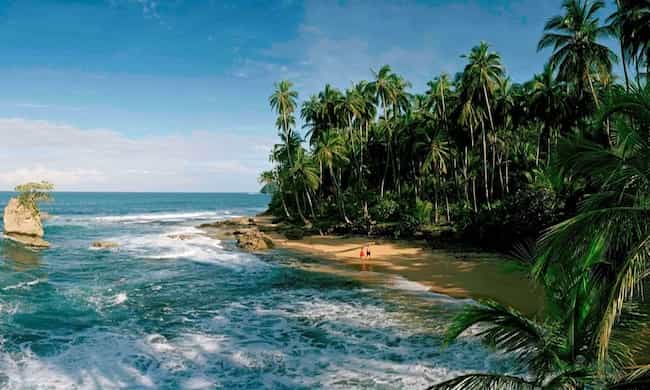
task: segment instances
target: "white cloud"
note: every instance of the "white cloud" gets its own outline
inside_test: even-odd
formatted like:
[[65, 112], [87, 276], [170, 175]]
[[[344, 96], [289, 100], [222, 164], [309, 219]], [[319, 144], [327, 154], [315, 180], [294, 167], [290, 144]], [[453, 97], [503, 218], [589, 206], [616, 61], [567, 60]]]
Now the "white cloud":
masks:
[[[63, 124], [17, 118], [0, 118], [0, 138], [3, 142], [0, 157], [0, 189], [9, 189], [22, 182], [34, 180], [50, 180], [61, 190], [134, 191], [255, 191], [258, 187], [256, 179], [260, 171], [268, 167], [267, 155], [274, 140], [269, 137], [257, 137], [238, 135], [233, 132], [212, 132], [198, 131], [181, 134], [163, 135], [151, 135], [138, 138], [129, 138], [117, 132], [106, 129], [96, 129], [86, 130]], [[270, 145], [264, 151], [264, 145]]]

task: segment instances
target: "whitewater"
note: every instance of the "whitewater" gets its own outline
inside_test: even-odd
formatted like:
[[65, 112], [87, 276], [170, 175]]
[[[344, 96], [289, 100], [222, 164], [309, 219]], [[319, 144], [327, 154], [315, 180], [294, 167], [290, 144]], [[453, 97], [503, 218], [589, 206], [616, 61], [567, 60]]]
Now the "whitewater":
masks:
[[[195, 226], [204, 222], [260, 213], [270, 200], [261, 194], [149, 194], [61, 193], [43, 209], [54, 216], [45, 223], [46, 237], [53, 247], [36, 253], [4, 240], [0, 244], [0, 389], [280, 389], [323, 388], [422, 389], [436, 382], [469, 372], [510, 372], [515, 369], [511, 359], [488, 350], [469, 335], [443, 349], [443, 332], [452, 317], [467, 303], [429, 292], [422, 285], [397, 278], [377, 278], [386, 282], [362, 282], [340, 275], [320, 273], [300, 265], [321, 261], [276, 250], [262, 255], [242, 253], [231, 244], [206, 237]], [[90, 244], [97, 239], [119, 243], [117, 249], [95, 250]], [[0, 201], [3, 205], [11, 194], [0, 192]]]

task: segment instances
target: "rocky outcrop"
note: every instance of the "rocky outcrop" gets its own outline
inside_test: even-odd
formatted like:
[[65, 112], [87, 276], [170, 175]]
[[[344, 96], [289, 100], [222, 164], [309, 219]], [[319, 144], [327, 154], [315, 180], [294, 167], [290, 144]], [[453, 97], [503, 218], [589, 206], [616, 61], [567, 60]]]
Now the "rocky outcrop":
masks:
[[96, 241], [91, 244], [91, 248], [98, 249], [109, 249], [119, 247], [119, 244], [115, 242], [107, 241]]
[[11, 198], [4, 210], [3, 223], [4, 221], [4, 236], [9, 239], [13, 240], [28, 246], [41, 247], [47, 247], [50, 245], [42, 238], [44, 234], [43, 228], [39, 213], [31, 208], [23, 206], [17, 198]]
[[228, 219], [211, 223], [205, 223], [198, 226], [200, 228], [212, 228], [235, 229], [245, 227], [249, 227], [256, 226], [256, 222], [254, 218], [241, 217], [243, 218], [236, 218]]
[[272, 239], [266, 234], [260, 231], [254, 218], [236, 218], [210, 223], [203, 224], [198, 226], [207, 236], [221, 240], [231, 240], [234, 238], [238, 247], [247, 251], [254, 252], [262, 251], [270, 249], [274, 247]]
[[194, 234], [171, 234], [173, 235], [168, 235], [167, 237], [174, 240], [186, 241], [189, 240], [196, 238], [196, 235]]
[[237, 241], [237, 245], [241, 248], [248, 251], [260, 251], [267, 250], [273, 248], [273, 242], [270, 237], [256, 229], [252, 229], [243, 231], [237, 231], [233, 233], [235, 236]]

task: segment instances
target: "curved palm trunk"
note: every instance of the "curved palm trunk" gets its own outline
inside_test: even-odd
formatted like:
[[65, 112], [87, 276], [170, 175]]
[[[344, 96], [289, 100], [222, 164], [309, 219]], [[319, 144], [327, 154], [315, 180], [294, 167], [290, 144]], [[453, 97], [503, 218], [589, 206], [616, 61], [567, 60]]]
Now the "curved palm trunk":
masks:
[[288, 219], [292, 218], [290, 213], [289, 212], [284, 196], [283, 186], [282, 185], [282, 181], [278, 179], [279, 194], [285, 215]]
[[298, 191], [293, 191], [298, 213], [304, 223], [308, 223], [308, 221], [304, 215], [301, 204], [299, 200]]
[[591, 76], [591, 74], [588, 74], [588, 77], [587, 77], [589, 85], [595, 104], [597, 109], [600, 109], [600, 105], [599, 101]]
[[484, 186], [486, 201], [489, 210], [491, 208], [490, 201], [489, 191], [488, 186], [488, 170], [487, 155], [487, 151], [486, 132], [485, 125], [483, 125], [482, 133], [483, 155], [483, 160], [484, 182]]
[[465, 198], [466, 200], [466, 204], [469, 208], [470, 203], [469, 190], [468, 163], [468, 148], [469, 147], [465, 146], [465, 155], [463, 167], [464, 187]]
[[315, 212], [314, 212], [312, 200], [310, 195], [310, 191], [307, 189], [305, 193], [306, 193], [306, 197], [309, 205], [311, 214], [313, 219], [315, 220], [316, 218]]
[[[624, 49], [623, 42], [622, 38], [619, 30], [619, 44], [621, 55], [621, 59], [623, 66], [625, 81], [626, 89], [629, 93], [630, 87], [630, 86], [628, 70], [625, 51]], [[619, 10], [621, 10], [621, 2], [620, 0], [616, 0], [617, 8]]]
[[448, 196], [446, 191], [445, 194], [445, 199], [446, 211], [447, 221], [445, 222], [449, 223], [451, 222], [450, 211], [450, 206]]
[[347, 216], [345, 211], [344, 202], [342, 198], [340, 185], [337, 179], [334, 171], [332, 165], [329, 165], [329, 170], [335, 185], [336, 191], [336, 195], [337, 201], [341, 215], [344, 219], [346, 223], [351, 224], [351, 222]]

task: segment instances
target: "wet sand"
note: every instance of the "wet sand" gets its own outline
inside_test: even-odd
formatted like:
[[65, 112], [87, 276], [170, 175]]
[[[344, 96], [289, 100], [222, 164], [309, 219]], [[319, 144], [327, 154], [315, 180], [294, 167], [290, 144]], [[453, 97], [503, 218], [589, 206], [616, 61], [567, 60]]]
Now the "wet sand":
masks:
[[[498, 255], [474, 252], [461, 252], [427, 248], [424, 243], [411, 241], [375, 240], [363, 237], [307, 236], [300, 240], [289, 240], [277, 233], [268, 232], [277, 247], [342, 263], [358, 272], [374, 272], [399, 275], [410, 281], [416, 282], [428, 287], [431, 291], [457, 298], [491, 299], [511, 305], [529, 314], [538, 312], [542, 304], [542, 291], [527, 276], [523, 271], [516, 269], [514, 261]], [[359, 254], [361, 248], [370, 243], [371, 257], [360, 259]]]
[[[255, 218], [256, 227], [271, 237], [276, 248], [330, 261], [330, 266], [321, 265], [319, 271], [355, 274], [357, 279], [374, 279], [377, 274], [396, 275], [425, 286], [432, 292], [443, 294], [456, 298], [491, 299], [510, 305], [530, 315], [538, 313], [542, 306], [544, 292], [528, 278], [527, 274], [516, 266], [516, 262], [504, 255], [468, 250], [464, 251], [428, 248], [424, 242], [401, 240], [375, 239], [359, 236], [354, 237], [330, 236], [306, 236], [299, 240], [289, 240], [279, 232], [281, 227], [272, 223], [269, 217], [259, 216]], [[360, 259], [359, 255], [360, 249], [369, 243], [372, 257]], [[225, 238], [216, 230], [206, 229], [207, 234], [219, 238]]]

